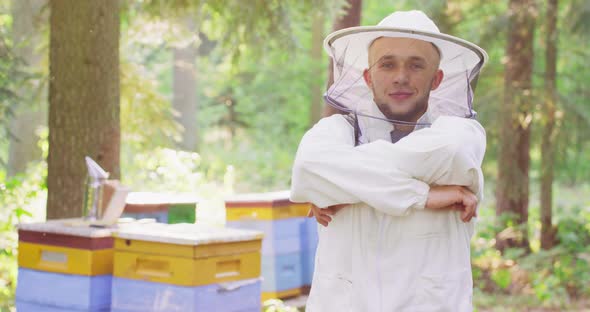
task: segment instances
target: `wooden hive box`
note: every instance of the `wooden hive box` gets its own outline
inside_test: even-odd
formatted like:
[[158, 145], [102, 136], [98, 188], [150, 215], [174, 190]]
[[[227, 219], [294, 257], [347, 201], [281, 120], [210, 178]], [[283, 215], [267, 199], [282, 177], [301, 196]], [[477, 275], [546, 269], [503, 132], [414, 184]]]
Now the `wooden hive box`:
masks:
[[154, 218], [157, 222], [164, 223], [195, 223], [196, 219], [196, 206], [199, 200], [194, 194], [173, 194], [149, 192], [133, 192], [128, 195], [123, 214], [124, 217], [131, 217], [136, 219], [147, 218]]
[[18, 253], [18, 281], [16, 293], [16, 304], [18, 311], [108, 311], [111, 295], [111, 284], [113, 265], [113, 240], [110, 229], [95, 228], [82, 224], [81, 219], [67, 219], [63, 220], [53, 220], [41, 223], [23, 224], [18, 225], [19, 240]]
[[115, 245], [112, 311], [225, 311], [260, 310], [260, 256], [262, 233], [195, 224], [166, 224], [156, 223], [145, 226], [129, 227], [115, 233]]
[[286, 298], [299, 295], [303, 286], [310, 284], [317, 241], [317, 232], [315, 219], [305, 218], [310, 208], [309, 204], [294, 203], [289, 200], [289, 190], [279, 192], [243, 194], [225, 198], [227, 226], [237, 228], [258, 230], [264, 232], [265, 236], [262, 247], [262, 274], [264, 278], [262, 286], [262, 300], [273, 298]]

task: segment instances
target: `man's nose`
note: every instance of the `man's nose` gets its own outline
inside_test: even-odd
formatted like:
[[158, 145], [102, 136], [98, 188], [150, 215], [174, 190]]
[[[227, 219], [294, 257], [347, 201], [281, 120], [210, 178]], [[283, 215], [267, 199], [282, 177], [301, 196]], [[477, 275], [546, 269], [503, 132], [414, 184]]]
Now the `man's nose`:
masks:
[[393, 77], [393, 83], [396, 84], [406, 84], [408, 81], [408, 77], [409, 79], [408, 73], [404, 67], [398, 69], [392, 73]]

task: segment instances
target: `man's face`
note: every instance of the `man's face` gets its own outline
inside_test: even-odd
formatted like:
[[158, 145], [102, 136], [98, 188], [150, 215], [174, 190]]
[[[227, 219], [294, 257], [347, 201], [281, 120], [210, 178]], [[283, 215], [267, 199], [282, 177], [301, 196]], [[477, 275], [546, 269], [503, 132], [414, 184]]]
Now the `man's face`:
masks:
[[364, 79], [373, 93], [374, 101], [383, 114], [390, 119], [414, 122], [427, 110], [430, 91], [438, 87], [443, 77], [442, 71], [438, 69], [440, 59], [435, 47], [430, 43], [425, 41], [407, 38], [395, 38], [383, 37], [374, 41], [369, 49], [369, 69], [364, 71]]

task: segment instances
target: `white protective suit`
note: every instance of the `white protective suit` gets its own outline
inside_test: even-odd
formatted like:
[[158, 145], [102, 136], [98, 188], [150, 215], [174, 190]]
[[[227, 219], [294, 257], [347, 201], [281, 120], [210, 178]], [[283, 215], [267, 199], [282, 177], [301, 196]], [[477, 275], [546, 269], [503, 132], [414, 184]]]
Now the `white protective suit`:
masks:
[[334, 115], [323, 119], [305, 134], [300, 144], [293, 167], [291, 200], [295, 202], [310, 202], [321, 208], [344, 203], [351, 204], [338, 212], [327, 227], [319, 226], [319, 240], [311, 292], [306, 307], [307, 312], [333, 312], [420, 311], [455, 312], [472, 311], [472, 280], [470, 260], [470, 239], [473, 233], [474, 220], [468, 223], [461, 222], [459, 211], [437, 211], [424, 209], [430, 185], [465, 185], [482, 199], [483, 177], [480, 169], [485, 150], [485, 131], [477, 121], [465, 118], [442, 116], [437, 118], [430, 128], [417, 130], [394, 144], [387, 141], [392, 124], [374, 119], [365, 124], [364, 145], [354, 146], [354, 129], [343, 115]]

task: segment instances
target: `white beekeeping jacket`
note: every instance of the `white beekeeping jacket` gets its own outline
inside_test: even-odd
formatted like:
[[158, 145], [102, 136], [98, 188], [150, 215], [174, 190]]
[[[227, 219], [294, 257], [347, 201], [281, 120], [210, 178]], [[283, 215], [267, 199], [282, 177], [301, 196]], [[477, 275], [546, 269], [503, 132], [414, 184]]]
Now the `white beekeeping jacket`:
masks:
[[[350, 204], [335, 215], [328, 227], [319, 226], [319, 241], [312, 287], [306, 308], [310, 312], [355, 311], [446, 311], [453, 312], [472, 311], [472, 281], [470, 261], [470, 242], [475, 221], [463, 223], [458, 211], [437, 211], [424, 209], [430, 185], [465, 185], [482, 199], [483, 176], [480, 168], [485, 150], [485, 131], [477, 121], [458, 117], [440, 116], [430, 127], [415, 131], [395, 144], [382, 140], [375, 133], [362, 145], [354, 146], [354, 129], [342, 114], [323, 119], [305, 134], [300, 144], [293, 167], [291, 200], [295, 202], [310, 202], [322, 208], [343, 203]], [[389, 136], [384, 125], [382, 138]]]

